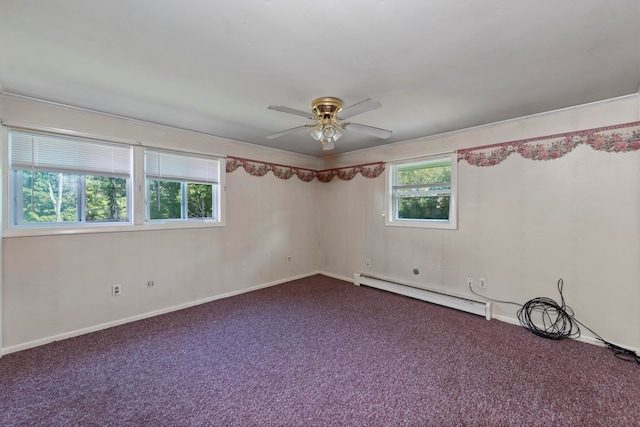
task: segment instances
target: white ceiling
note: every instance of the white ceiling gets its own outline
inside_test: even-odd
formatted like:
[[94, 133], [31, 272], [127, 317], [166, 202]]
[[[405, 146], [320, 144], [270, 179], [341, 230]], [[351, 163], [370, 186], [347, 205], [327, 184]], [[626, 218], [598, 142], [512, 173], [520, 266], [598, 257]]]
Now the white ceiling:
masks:
[[[335, 0], [312, 1], [290, 0], [137, 0], [0, 0], [0, 85], [4, 92], [52, 101], [314, 156], [329, 155], [401, 141], [639, 92], [640, 83], [640, 0], [415, 0], [411, 1]], [[312, 100], [323, 95], [341, 98], [347, 106], [368, 98], [379, 100], [384, 107], [351, 118], [352, 122], [393, 130], [392, 137], [386, 141], [349, 131], [336, 144], [336, 149], [326, 153], [305, 131], [268, 141], [266, 135], [311, 122], [305, 118], [266, 109], [271, 103], [308, 111]]]

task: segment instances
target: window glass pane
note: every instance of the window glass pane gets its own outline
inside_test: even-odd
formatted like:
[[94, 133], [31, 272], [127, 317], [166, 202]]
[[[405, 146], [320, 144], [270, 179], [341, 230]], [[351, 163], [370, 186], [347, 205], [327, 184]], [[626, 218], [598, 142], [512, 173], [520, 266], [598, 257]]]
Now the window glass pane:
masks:
[[449, 215], [450, 195], [435, 196], [398, 198], [398, 219], [436, 220], [449, 220]]
[[128, 222], [127, 201], [127, 180], [123, 178], [95, 176], [85, 176], [86, 205], [86, 222], [96, 221], [105, 222]]
[[212, 218], [213, 206], [213, 186], [210, 184], [205, 184], [187, 183], [188, 193], [188, 218]]
[[77, 207], [78, 193], [78, 175], [33, 171], [17, 171], [21, 178], [19, 184], [22, 188], [22, 219], [16, 218], [18, 222], [35, 223], [78, 221], [78, 211]]
[[[407, 165], [396, 167], [395, 184], [400, 188], [395, 188], [393, 194], [397, 204], [396, 219], [403, 220], [409, 219], [420, 220], [448, 220], [450, 211], [451, 173], [451, 162], [447, 159]], [[427, 184], [440, 184], [444, 184], [436, 187]]]
[[180, 182], [167, 181], [161, 180], [149, 180], [149, 191], [148, 198], [150, 219], [182, 219], [182, 186]]

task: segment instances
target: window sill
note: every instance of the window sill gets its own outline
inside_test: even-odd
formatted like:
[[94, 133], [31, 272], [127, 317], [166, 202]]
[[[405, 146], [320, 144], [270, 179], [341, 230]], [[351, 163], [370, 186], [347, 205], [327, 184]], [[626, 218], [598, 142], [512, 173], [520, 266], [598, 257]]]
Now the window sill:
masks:
[[67, 235], [90, 234], [125, 232], [147, 231], [160, 230], [183, 229], [212, 228], [217, 228], [226, 226], [224, 222], [180, 221], [168, 222], [159, 222], [131, 225], [105, 225], [70, 227], [53, 227], [15, 228], [11, 228], [3, 230], [3, 238], [29, 237], [38, 236]]
[[411, 220], [403, 221], [399, 221], [389, 221], [385, 222], [385, 226], [398, 227], [416, 228], [437, 229], [457, 229], [457, 225], [455, 222], [445, 221], [409, 221]]

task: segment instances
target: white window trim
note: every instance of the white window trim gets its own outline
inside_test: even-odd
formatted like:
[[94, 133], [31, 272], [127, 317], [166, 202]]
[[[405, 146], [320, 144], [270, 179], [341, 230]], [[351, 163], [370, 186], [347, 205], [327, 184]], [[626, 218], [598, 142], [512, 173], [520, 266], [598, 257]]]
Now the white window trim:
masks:
[[[0, 127], [1, 158], [2, 204], [2, 217], [7, 219], [12, 205], [9, 201], [9, 175], [11, 171], [8, 156], [9, 151], [8, 134], [10, 129], [38, 132], [99, 141], [129, 145], [133, 146], [133, 160], [132, 187], [131, 196], [132, 222], [127, 224], [105, 223], [76, 226], [55, 224], [48, 224], [35, 227], [23, 228], [14, 228], [9, 226], [8, 221], [2, 221], [2, 234], [4, 238], [57, 235], [95, 234], [102, 233], [150, 231], [154, 230], [216, 228], [226, 226], [226, 156], [213, 153], [207, 153], [195, 150], [191, 151], [145, 144], [137, 141], [41, 126], [3, 121]], [[196, 220], [190, 221], [183, 220], [160, 222], [145, 222], [145, 214], [144, 193], [145, 189], [144, 168], [144, 148], [154, 149], [215, 158], [219, 160], [220, 171], [219, 184], [219, 221]]]
[[[415, 158], [387, 162], [385, 168], [385, 210], [383, 214], [386, 226], [399, 227], [428, 228], [431, 229], [457, 229], [458, 180], [457, 161], [457, 156], [456, 152], [447, 152]], [[394, 208], [393, 192], [394, 172], [395, 166], [399, 166], [407, 164], [417, 163], [440, 159], [449, 157], [451, 161], [451, 182], [450, 211], [449, 220], [408, 220], [404, 219], [400, 220], [394, 218]]]

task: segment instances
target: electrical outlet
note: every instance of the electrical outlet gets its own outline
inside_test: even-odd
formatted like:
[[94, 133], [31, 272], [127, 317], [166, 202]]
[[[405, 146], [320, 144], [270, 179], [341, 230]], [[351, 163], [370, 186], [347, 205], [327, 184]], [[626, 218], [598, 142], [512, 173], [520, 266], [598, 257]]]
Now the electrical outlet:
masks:
[[287, 256], [287, 262], [290, 263], [291, 261], [291, 256]]
[[112, 296], [120, 296], [122, 292], [122, 286], [119, 284], [115, 284], [113, 285], [112, 286]]
[[484, 289], [488, 288], [487, 287], [487, 282], [486, 278], [481, 278], [483, 277], [479, 278], [479, 288]]
[[366, 259], [365, 262], [366, 267], [370, 267], [371, 266], [371, 262], [370, 259]]
[[469, 287], [473, 287], [473, 279], [472, 277], [468, 277], [467, 282], [467, 284]]

